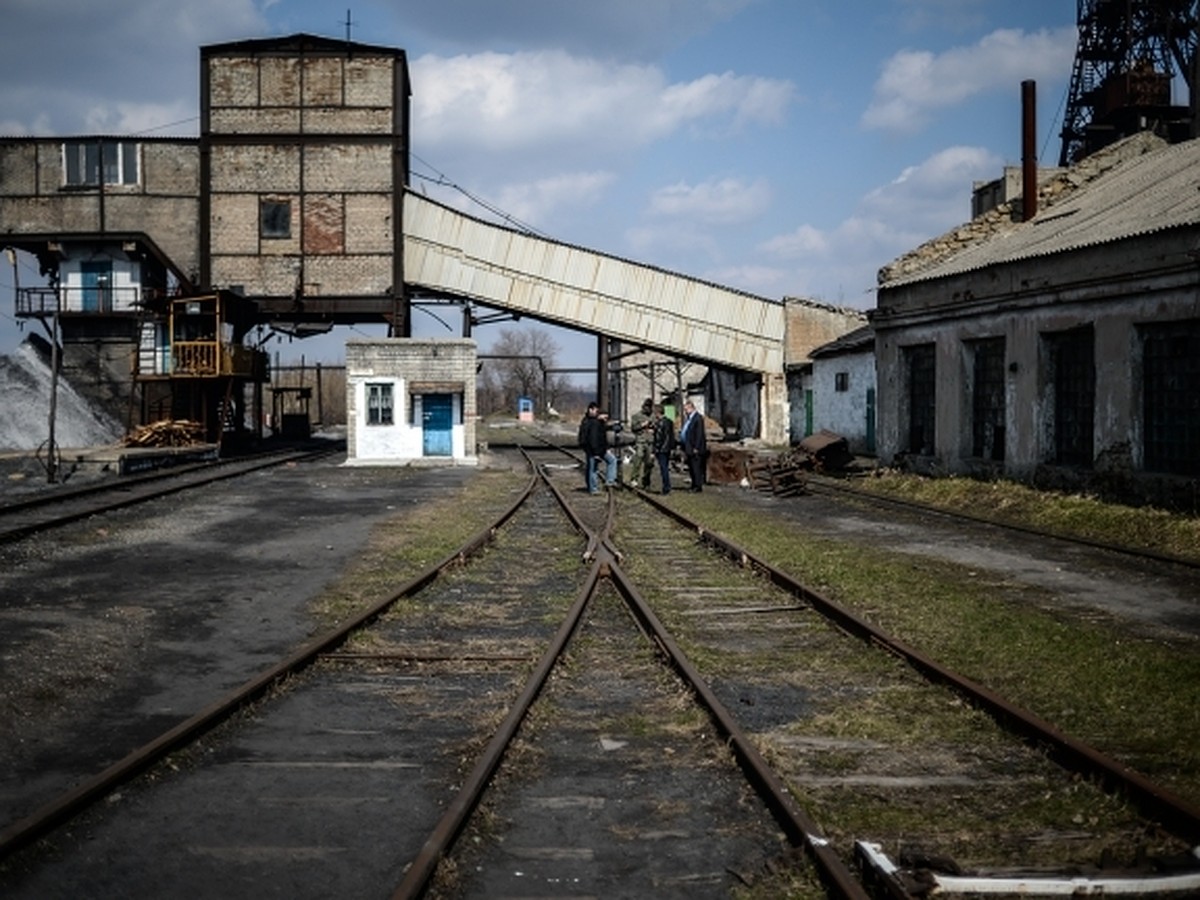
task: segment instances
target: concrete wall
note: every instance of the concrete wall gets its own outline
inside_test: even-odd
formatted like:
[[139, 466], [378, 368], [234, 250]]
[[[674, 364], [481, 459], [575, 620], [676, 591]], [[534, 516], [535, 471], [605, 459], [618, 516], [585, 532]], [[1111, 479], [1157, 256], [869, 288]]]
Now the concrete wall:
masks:
[[147, 235], [185, 278], [193, 278], [199, 269], [199, 243], [196, 225], [199, 207], [199, 149], [195, 139], [121, 141], [136, 144], [139, 157], [139, 183], [99, 187], [66, 186], [62, 138], [0, 140], [0, 231], [14, 236], [99, 235], [103, 232]]
[[[873, 453], [875, 448], [868, 440], [868, 393], [876, 391], [875, 353], [868, 351], [821, 356], [813, 361], [811, 381], [814, 408], [813, 423], [814, 432], [824, 429], [839, 434], [847, 439], [851, 452], [863, 454]], [[846, 389], [839, 391], [837, 387], [838, 373], [846, 374]], [[793, 438], [799, 440], [804, 435], [793, 433]]]
[[810, 351], [867, 324], [866, 313], [860, 310], [842, 309], [803, 299], [784, 298], [786, 324], [785, 333], [785, 366], [799, 365], [808, 362]]
[[[1200, 273], [1189, 253], [1200, 238], [1200, 228], [1149, 235], [1049, 258], [1025, 261], [943, 279], [880, 290], [880, 309], [874, 319], [877, 337], [879, 456], [886, 462], [906, 453], [909, 412], [904, 348], [926, 343], [936, 346], [936, 412], [934, 453], [916, 464], [931, 471], [968, 473], [994, 470], [1009, 477], [1031, 479], [1054, 459], [1051, 395], [1053, 388], [1043, 336], [1085, 326], [1094, 327], [1095, 389], [1093, 446], [1097, 461], [1120, 457], [1118, 464], [1135, 473], [1143, 470], [1141, 364], [1137, 326], [1144, 324], [1200, 320]], [[1005, 343], [1005, 450], [1003, 463], [993, 464], [971, 458], [972, 376], [969, 341], [1003, 336]]]
[[[409, 464], [421, 461], [451, 465], [471, 465], [477, 463], [476, 448], [477, 415], [475, 392], [476, 346], [472, 340], [358, 339], [347, 342], [347, 464]], [[424, 396], [431, 393], [452, 395], [454, 402], [451, 457], [425, 457], [423, 451], [422, 405]], [[367, 384], [387, 383], [393, 386], [393, 421], [391, 425], [367, 425]]]

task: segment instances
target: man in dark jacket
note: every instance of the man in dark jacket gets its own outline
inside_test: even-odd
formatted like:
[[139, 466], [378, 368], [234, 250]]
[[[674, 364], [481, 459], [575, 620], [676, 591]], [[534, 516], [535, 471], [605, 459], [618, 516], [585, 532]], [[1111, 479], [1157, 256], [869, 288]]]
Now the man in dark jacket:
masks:
[[662, 404], [653, 405], [652, 451], [659, 467], [662, 485], [661, 493], [665, 495], [670, 493], [671, 488], [669, 467], [671, 454], [676, 444], [673, 421], [665, 416]]
[[690, 400], [684, 404], [685, 417], [681, 427], [679, 438], [687, 466], [691, 483], [689, 489], [693, 492], [701, 492], [706, 479], [707, 442], [704, 419]]
[[598, 493], [596, 469], [599, 464], [604, 463], [606, 468], [606, 482], [609, 487], [615, 486], [617, 475], [617, 456], [609, 450], [607, 432], [608, 425], [604, 417], [602, 417], [597, 403], [591, 402], [588, 406], [579, 426], [578, 437], [579, 446], [585, 452], [585, 482], [588, 492], [593, 494]]

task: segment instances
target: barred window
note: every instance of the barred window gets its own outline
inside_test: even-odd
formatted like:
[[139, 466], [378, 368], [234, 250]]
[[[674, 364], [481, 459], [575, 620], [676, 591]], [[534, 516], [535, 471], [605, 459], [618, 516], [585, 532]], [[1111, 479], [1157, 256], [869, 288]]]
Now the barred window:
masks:
[[1053, 461], [1061, 465], [1091, 467], [1094, 461], [1094, 405], [1095, 389], [1094, 334], [1092, 327], [1088, 326], [1064, 332], [1045, 335], [1045, 344], [1048, 355], [1048, 367], [1053, 383], [1052, 399]]
[[1142, 327], [1143, 405], [1144, 460], [1147, 471], [1187, 476], [1200, 476], [1200, 319]]
[[368, 383], [366, 387], [367, 397], [367, 425], [393, 425], [393, 385], [389, 383]]
[[972, 456], [988, 460], [1003, 461], [1005, 457], [1006, 390], [1004, 373], [1005, 345], [1004, 337], [969, 342], [973, 358], [972, 409]]
[[909, 438], [908, 451], [916, 454], [933, 455], [935, 444], [936, 390], [936, 346], [931, 343], [903, 348], [908, 387]]

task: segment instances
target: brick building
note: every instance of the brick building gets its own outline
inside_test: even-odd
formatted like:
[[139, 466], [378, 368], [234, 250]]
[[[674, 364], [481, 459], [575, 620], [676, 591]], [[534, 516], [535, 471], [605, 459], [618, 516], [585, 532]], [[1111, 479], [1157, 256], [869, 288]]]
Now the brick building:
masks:
[[476, 418], [475, 395], [476, 350], [473, 340], [353, 339], [346, 344], [347, 382], [347, 464], [409, 464], [420, 461], [470, 465], [476, 464]]

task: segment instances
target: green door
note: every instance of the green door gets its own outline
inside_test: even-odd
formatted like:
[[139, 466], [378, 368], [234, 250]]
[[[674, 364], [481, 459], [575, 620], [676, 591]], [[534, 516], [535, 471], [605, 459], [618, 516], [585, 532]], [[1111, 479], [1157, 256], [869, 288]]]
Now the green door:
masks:
[[866, 448], [869, 453], [874, 454], [876, 447], [876, 393], [875, 388], [868, 388], [866, 395]]

